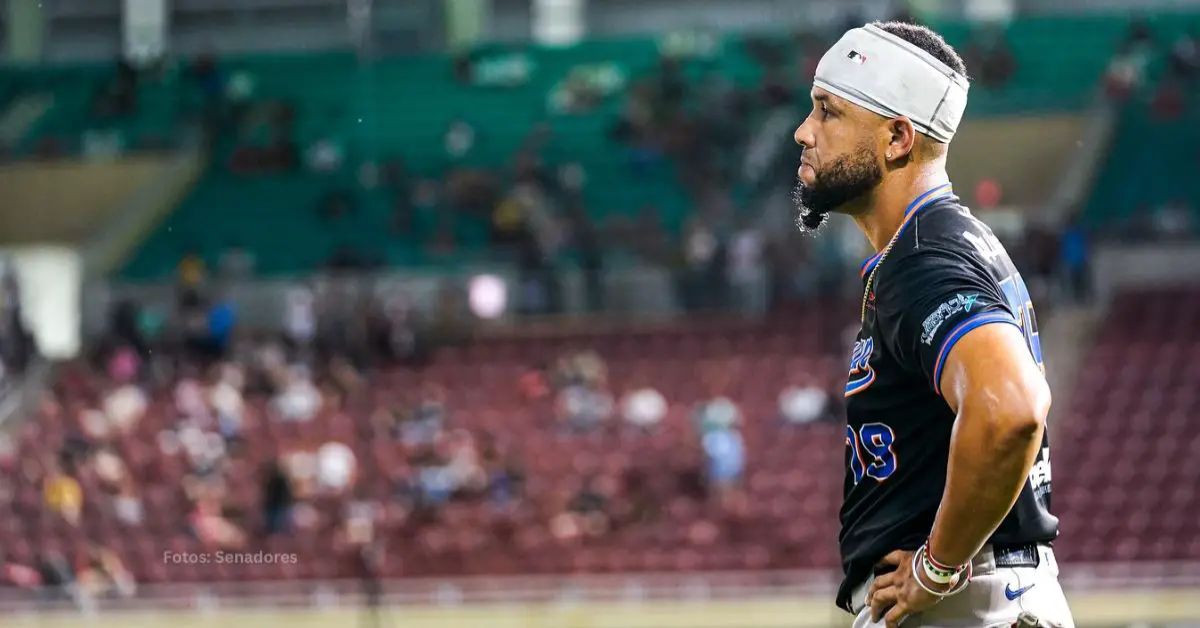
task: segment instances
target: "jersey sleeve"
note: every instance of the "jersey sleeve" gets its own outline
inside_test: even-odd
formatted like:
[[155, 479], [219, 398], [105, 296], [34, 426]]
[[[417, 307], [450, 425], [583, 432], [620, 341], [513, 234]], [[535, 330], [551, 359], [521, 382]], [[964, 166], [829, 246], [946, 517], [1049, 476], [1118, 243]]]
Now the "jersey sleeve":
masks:
[[940, 379], [947, 355], [956, 343], [971, 330], [987, 324], [1002, 323], [1020, 326], [997, 283], [976, 256], [949, 250], [930, 248], [918, 250], [894, 262], [887, 273], [880, 276], [876, 289], [877, 325], [884, 343], [905, 368], [924, 377], [940, 396]]

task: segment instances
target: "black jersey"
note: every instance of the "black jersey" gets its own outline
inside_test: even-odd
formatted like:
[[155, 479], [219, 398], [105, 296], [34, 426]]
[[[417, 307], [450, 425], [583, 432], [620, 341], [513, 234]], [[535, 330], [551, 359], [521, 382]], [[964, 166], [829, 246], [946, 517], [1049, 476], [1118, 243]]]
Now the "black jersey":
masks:
[[[940, 393], [939, 382], [945, 359], [956, 342], [971, 330], [986, 324], [1013, 324], [1022, 330], [1034, 360], [1043, 363], [1037, 326], [1027, 289], [1004, 249], [988, 227], [972, 216], [946, 184], [927, 191], [908, 206], [895, 243], [881, 262], [879, 254], [867, 260], [861, 268], [864, 285], [874, 270], [873, 291], [866, 296], [865, 316], [853, 351], [845, 391], [848, 422], [845, 433], [847, 467], [839, 537], [845, 577], [838, 593], [838, 605], [848, 610], [852, 589], [868, 577], [874, 564], [892, 549], [916, 550], [930, 534], [945, 484], [952, 427], [956, 417]], [[1032, 471], [1015, 504], [989, 541], [1004, 545], [1051, 541], [1057, 534], [1057, 519], [1049, 513], [1050, 473], [1048, 441], [1045, 436]]]

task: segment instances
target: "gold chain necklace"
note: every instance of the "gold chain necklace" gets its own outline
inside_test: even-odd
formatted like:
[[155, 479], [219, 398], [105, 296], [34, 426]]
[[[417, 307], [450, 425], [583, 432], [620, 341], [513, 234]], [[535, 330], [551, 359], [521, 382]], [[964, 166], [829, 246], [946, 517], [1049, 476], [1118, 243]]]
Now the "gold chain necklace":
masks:
[[896, 232], [881, 253], [867, 279], [863, 295], [860, 316], [860, 321], [865, 323], [866, 308], [876, 274], [890, 251], [899, 238], [902, 228], [898, 228]]
[[[863, 295], [860, 317], [861, 322], [865, 323], [866, 308], [876, 274], [890, 251], [899, 239], [910, 213], [906, 211], [899, 226], [894, 234], [882, 251], [867, 279]], [[938, 197], [928, 198], [937, 190], [948, 187], [950, 183], [945, 183], [930, 190], [918, 197], [913, 203], [921, 202], [921, 204], [910, 211], [914, 213], [932, 202]], [[916, 220], [915, 216], [911, 219]]]

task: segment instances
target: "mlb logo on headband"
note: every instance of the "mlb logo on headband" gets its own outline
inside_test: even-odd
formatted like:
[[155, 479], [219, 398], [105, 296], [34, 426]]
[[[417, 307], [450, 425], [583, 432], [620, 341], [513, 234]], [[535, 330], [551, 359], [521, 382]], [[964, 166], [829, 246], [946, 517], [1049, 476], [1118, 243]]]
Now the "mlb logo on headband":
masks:
[[[815, 86], [886, 118], [908, 117], [917, 131], [943, 143], [950, 142], [961, 120], [967, 103], [969, 84], [966, 78], [924, 50], [874, 24], [849, 30], [823, 56], [817, 66], [813, 82]], [[865, 65], [870, 57], [873, 71], [867, 72], [847, 67], [847, 61], [859, 66]]]

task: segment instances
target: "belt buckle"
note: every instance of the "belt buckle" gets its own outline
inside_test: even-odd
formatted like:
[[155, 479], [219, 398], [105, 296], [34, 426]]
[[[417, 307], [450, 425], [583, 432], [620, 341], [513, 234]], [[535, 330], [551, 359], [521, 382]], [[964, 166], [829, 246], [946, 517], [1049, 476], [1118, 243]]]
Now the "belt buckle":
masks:
[[1040, 564], [1040, 552], [1037, 544], [1030, 544], [1021, 546], [999, 547], [993, 547], [995, 564], [997, 568], [1004, 567], [1010, 568], [1017, 567], [1028, 567], [1037, 568]]

